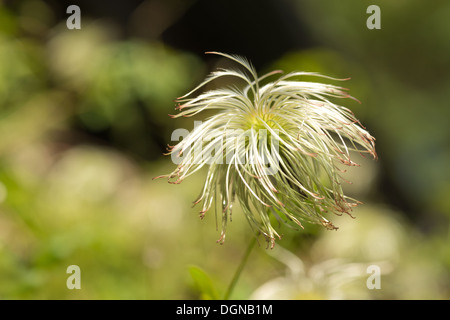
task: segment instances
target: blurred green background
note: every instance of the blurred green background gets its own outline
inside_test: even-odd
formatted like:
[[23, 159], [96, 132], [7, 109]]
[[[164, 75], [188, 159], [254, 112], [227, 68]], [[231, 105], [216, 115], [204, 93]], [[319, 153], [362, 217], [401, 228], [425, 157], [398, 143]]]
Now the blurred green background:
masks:
[[[0, 3], [0, 299], [196, 299], [210, 297], [201, 285], [212, 286], [218, 296], [222, 296], [253, 234], [238, 208], [228, 228], [226, 242], [222, 246], [215, 243], [219, 236], [213, 211], [202, 221], [192, 203], [202, 188], [204, 171], [175, 186], [151, 178], [174, 170], [170, 157], [162, 156], [174, 128], [193, 128], [193, 119], [172, 120], [166, 115], [175, 112], [173, 100], [193, 87], [212, 69], [225, 64], [220, 58], [204, 55], [205, 50], [241, 54], [252, 60], [260, 73], [277, 68], [289, 71], [315, 71], [339, 78], [352, 77], [344, 85], [363, 103], [345, 102], [377, 140], [378, 161], [360, 158], [361, 167], [348, 171], [346, 178], [354, 182], [346, 192], [365, 203], [354, 210], [355, 220], [348, 217], [331, 217], [340, 230], [331, 232], [311, 225], [300, 231], [279, 227], [284, 237], [273, 250], [266, 250], [264, 242], [253, 251], [231, 299], [450, 299], [450, 125], [450, 2], [445, 0], [425, 1], [289, 0], [209, 1], [205, 0], [63, 1], [14, 0]], [[81, 30], [68, 30], [66, 8], [73, 3], [81, 8]], [[373, 3], [381, 8], [381, 30], [368, 30], [366, 8]], [[81, 290], [69, 290], [66, 285], [68, 265], [78, 265], [81, 270]], [[369, 265], [378, 265], [381, 271], [381, 289], [368, 290], [366, 283]], [[207, 274], [206, 279], [190, 276], [196, 273]]]

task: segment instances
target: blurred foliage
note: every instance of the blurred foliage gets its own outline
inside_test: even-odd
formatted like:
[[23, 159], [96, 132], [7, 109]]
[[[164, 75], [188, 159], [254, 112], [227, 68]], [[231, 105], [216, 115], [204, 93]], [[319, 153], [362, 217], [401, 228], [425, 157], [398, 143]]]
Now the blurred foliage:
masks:
[[214, 283], [206, 272], [199, 267], [195, 266], [189, 266], [189, 272], [193, 280], [194, 280], [195, 286], [200, 295], [200, 298], [204, 300], [216, 300], [221, 299], [216, 290], [214, 286]]
[[[143, 1], [128, 24], [144, 29], [142, 20], [148, 10], [161, 12], [158, 28], [146, 38], [123, 35], [115, 23], [106, 19], [85, 19], [83, 10], [82, 30], [68, 30], [65, 25], [65, 7], [60, 14], [46, 1], [22, 0], [8, 6], [0, 3], [0, 211], [0, 299], [185, 299], [218, 298], [230, 281], [251, 236], [250, 230], [238, 207], [234, 212], [225, 243], [222, 247], [214, 242], [219, 236], [213, 211], [202, 220], [197, 218], [198, 209], [190, 207], [202, 186], [204, 175], [200, 172], [178, 186], [151, 179], [172, 170], [174, 164], [162, 154], [174, 128], [192, 126], [192, 119], [172, 120], [166, 114], [174, 112], [174, 99], [193, 87], [209, 70], [211, 61], [182, 49], [168, 46], [158, 35], [181, 16], [184, 9], [176, 10], [178, 1]], [[339, 78], [352, 78], [342, 83], [361, 103], [349, 102], [349, 106], [376, 138], [380, 161], [360, 160], [361, 167], [350, 169], [344, 177], [355, 183], [346, 186], [348, 194], [366, 203], [355, 210], [356, 219], [336, 217], [337, 232], [325, 231], [313, 225], [299, 231], [280, 226], [283, 237], [274, 250], [266, 250], [263, 240], [252, 254], [231, 298], [310, 299], [450, 299], [450, 171], [449, 120], [450, 50], [450, 4], [443, 0], [425, 3], [419, 0], [370, 2], [382, 8], [382, 30], [369, 30], [365, 27], [367, 2], [346, 0], [338, 1], [287, 0], [278, 2], [277, 6], [292, 5], [298, 18], [304, 21], [316, 45], [307, 49], [279, 52], [279, 59], [266, 61], [265, 69], [316, 71]], [[382, 270], [382, 290], [367, 290], [367, 265], [378, 264]], [[66, 288], [67, 267], [74, 264], [81, 267], [81, 290], [70, 290]], [[215, 49], [205, 44], [205, 51]]]

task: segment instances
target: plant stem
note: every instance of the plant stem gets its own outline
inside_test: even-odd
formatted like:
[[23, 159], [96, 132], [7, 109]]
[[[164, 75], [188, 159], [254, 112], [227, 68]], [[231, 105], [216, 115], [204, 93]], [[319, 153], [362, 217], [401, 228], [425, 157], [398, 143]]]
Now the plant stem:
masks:
[[243, 270], [252, 250], [257, 240], [256, 236], [254, 236], [250, 242], [242, 259], [232, 279], [226, 292], [224, 296], [224, 300], [228, 300], [240, 276]]

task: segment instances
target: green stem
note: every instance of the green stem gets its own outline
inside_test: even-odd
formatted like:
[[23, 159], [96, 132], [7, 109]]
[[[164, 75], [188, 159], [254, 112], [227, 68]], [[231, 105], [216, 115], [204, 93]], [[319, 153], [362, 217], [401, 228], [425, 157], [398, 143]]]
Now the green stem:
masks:
[[224, 300], [228, 300], [243, 270], [252, 250], [257, 240], [256, 236], [254, 236], [250, 242], [244, 255], [232, 279], [226, 292], [224, 296]]

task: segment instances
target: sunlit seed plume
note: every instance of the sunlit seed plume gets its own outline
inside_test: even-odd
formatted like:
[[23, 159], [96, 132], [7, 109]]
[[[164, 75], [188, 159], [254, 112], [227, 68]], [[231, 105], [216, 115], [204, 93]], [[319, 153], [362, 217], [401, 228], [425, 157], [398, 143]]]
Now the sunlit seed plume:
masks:
[[[302, 227], [302, 222], [317, 223], [329, 229], [338, 229], [324, 216], [330, 213], [351, 215], [351, 211], [359, 202], [343, 194], [340, 163], [347, 166], [357, 166], [350, 158], [352, 152], [367, 153], [376, 158], [374, 139], [365, 129], [350, 110], [331, 101], [332, 98], [352, 98], [345, 88], [324, 83], [299, 81], [303, 76], [314, 76], [332, 80], [341, 80], [310, 72], [293, 72], [285, 75], [280, 71], [274, 71], [259, 77], [254, 68], [244, 57], [216, 52], [207, 52], [226, 57], [241, 65], [242, 70], [223, 69], [213, 72], [198, 86], [177, 100], [179, 113], [170, 117], [175, 118], [193, 116], [207, 110], [216, 110], [216, 113], [198, 125], [175, 146], [169, 146], [168, 152], [178, 167], [171, 173], [156, 178], [166, 177], [170, 183], [179, 183], [205, 166], [209, 166], [204, 186], [194, 205], [201, 204], [200, 217], [204, 216], [218, 201], [222, 215], [222, 231], [218, 242], [223, 243], [234, 203], [238, 202], [250, 225], [256, 233], [263, 234], [271, 248], [275, 243], [275, 238], [282, 238], [273, 225], [275, 220]], [[241, 79], [245, 84], [241, 89], [234, 86], [207, 91], [191, 98], [193, 93], [213, 80], [227, 76]]]

